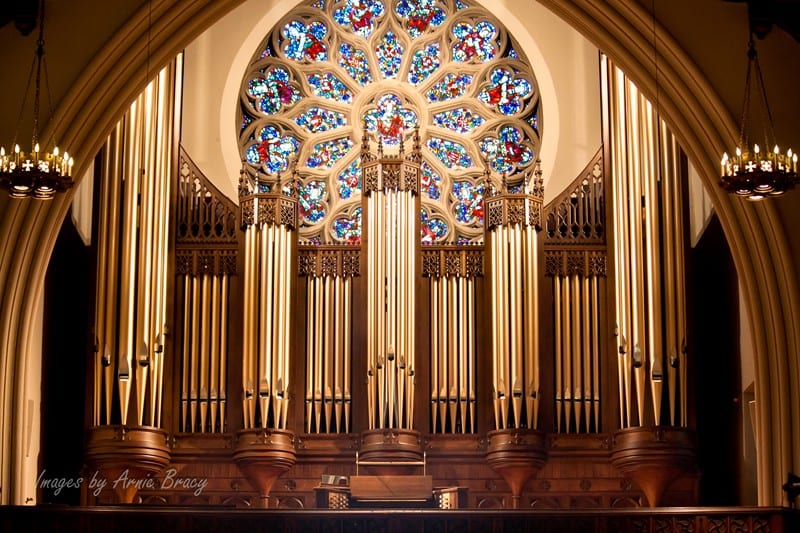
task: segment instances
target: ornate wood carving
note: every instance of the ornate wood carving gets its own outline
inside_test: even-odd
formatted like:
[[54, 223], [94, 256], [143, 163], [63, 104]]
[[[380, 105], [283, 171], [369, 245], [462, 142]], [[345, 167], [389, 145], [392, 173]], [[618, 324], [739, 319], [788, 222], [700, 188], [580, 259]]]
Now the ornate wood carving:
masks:
[[483, 245], [471, 246], [439, 245], [423, 246], [421, 251], [422, 261], [422, 276], [427, 277], [450, 277], [454, 276], [467, 277], [481, 277], [484, 273], [483, 263], [484, 255]]
[[237, 206], [215, 188], [196, 166], [181, 146], [179, 166], [180, 164], [176, 224], [177, 229], [176, 242], [176, 273], [180, 275], [225, 274], [232, 275], [236, 273], [237, 246]]
[[298, 274], [303, 277], [354, 277], [361, 276], [360, 247], [335, 245], [323, 245], [319, 246], [299, 247], [298, 268]]
[[545, 250], [545, 275], [549, 277], [578, 275], [584, 277], [607, 277], [607, 255], [605, 249], [596, 249], [568, 250], [559, 249], [551, 250]]
[[545, 245], [601, 245], [605, 243], [604, 163], [601, 148], [578, 176], [565, 191], [546, 206], [544, 210], [545, 224]]

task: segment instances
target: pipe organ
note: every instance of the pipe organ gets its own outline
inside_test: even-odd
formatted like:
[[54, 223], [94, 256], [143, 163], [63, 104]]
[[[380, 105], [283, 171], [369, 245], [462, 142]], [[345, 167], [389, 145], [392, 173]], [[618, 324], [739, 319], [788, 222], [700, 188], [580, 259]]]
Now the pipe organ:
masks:
[[555, 398], [556, 429], [560, 432], [588, 433], [601, 431], [601, 362], [604, 351], [604, 308], [606, 301], [605, 204], [603, 194], [603, 163], [602, 150], [593, 159], [570, 186], [550, 204], [546, 212], [545, 275], [552, 279]]
[[521, 428], [537, 429], [540, 386], [539, 320], [538, 315], [538, 232], [541, 227], [541, 209], [544, 190], [541, 178], [541, 172], [538, 161], [533, 176], [523, 176], [517, 191], [510, 192], [505, 175], [500, 190], [495, 189], [488, 177], [486, 187], [486, 241], [490, 258], [492, 366], [492, 399], [496, 429]]
[[430, 349], [431, 429], [434, 433], [474, 433], [476, 429], [476, 355], [477, 351], [476, 280], [483, 275], [483, 251], [462, 247], [441, 245], [437, 246], [425, 246], [422, 252], [422, 275], [430, 279], [431, 319]]
[[608, 93], [612, 165], [612, 196], [615, 232], [613, 242], [616, 269], [615, 288], [616, 328], [620, 390], [620, 416], [623, 427], [668, 423], [685, 427], [687, 423], [686, 340], [683, 204], [681, 185], [680, 152], [675, 139], [658, 115], [657, 110], [610, 60], [603, 57], [602, 81]]
[[278, 175], [275, 181], [267, 186], [268, 192], [262, 192], [262, 183], [252, 184], [243, 171], [240, 181], [239, 190], [241, 220], [244, 236], [244, 247], [242, 361], [243, 412], [245, 429], [262, 428], [287, 429], [290, 395], [290, 369], [291, 295], [293, 266], [296, 253], [297, 201], [293, 178], [285, 184]]
[[384, 155], [382, 141], [379, 137], [377, 155], [370, 152], [368, 136], [364, 131], [361, 158], [363, 185], [362, 207], [366, 221], [363, 231], [363, 245], [366, 249], [367, 315], [367, 398], [369, 429], [392, 428], [412, 429], [414, 425], [414, 407], [416, 352], [416, 325], [414, 321], [416, 302], [417, 251], [419, 247], [419, 234], [420, 141], [418, 131], [415, 132], [412, 152], [406, 156], [401, 141], [399, 154], [395, 156]]
[[353, 296], [353, 277], [360, 275], [360, 255], [358, 250], [343, 250], [341, 246], [301, 249], [299, 257], [299, 275], [306, 277], [306, 330], [305, 427], [307, 433], [349, 433], [352, 404], [351, 375]]
[[105, 144], [101, 175], [97, 262], [98, 267], [94, 329], [95, 333], [93, 415], [92, 419], [94, 427], [115, 424], [160, 427], [163, 406], [164, 364], [167, 329], [168, 253], [171, 185], [173, 178], [173, 156], [175, 99], [180, 90], [180, 65], [172, 64], [161, 71], [134, 102]]
[[183, 432], [225, 432], [227, 417], [227, 378], [229, 353], [228, 324], [231, 319], [231, 278], [236, 274], [237, 242], [237, 207], [216, 190], [197, 168], [185, 152], [181, 149], [177, 205], [177, 211], [175, 311], [177, 327], [176, 357], [180, 359], [180, 427]]

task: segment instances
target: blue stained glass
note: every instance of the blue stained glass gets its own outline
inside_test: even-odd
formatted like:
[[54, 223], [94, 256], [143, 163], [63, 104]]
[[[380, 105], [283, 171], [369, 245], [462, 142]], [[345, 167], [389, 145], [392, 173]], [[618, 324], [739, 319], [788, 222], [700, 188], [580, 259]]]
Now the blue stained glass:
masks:
[[436, 137], [430, 137], [426, 145], [438, 159], [450, 169], [464, 168], [468, 168], [472, 166], [472, 159], [464, 146], [456, 142]]
[[325, 0], [316, 0], [312, 5], [312, 7], [320, 10], [324, 10], [325, 6]]
[[471, 243], [471, 239], [467, 237], [463, 236], [459, 236], [456, 242], [456, 244], [461, 246], [468, 245]]
[[248, 125], [252, 124], [253, 120], [249, 115], [244, 112], [242, 112], [242, 120], [240, 130], [241, 133]]
[[435, 125], [441, 127], [460, 133], [467, 133], [480, 126], [484, 123], [485, 119], [480, 115], [467, 108], [457, 108], [435, 114], [432, 119]]
[[497, 33], [497, 29], [489, 21], [480, 21], [474, 26], [467, 22], [461, 22], [455, 25], [452, 29], [452, 34], [456, 39], [453, 45], [452, 54], [454, 60], [462, 62], [467, 62], [475, 60], [481, 62], [485, 62], [494, 59], [496, 52], [496, 45], [495, 40]]
[[319, 236], [320, 235], [312, 235], [314, 236], [310, 236], [304, 241], [300, 241], [299, 244], [304, 245], [308, 245], [317, 246], [321, 245], [321, 240]]
[[418, 85], [430, 76], [441, 64], [440, 51], [439, 43], [432, 43], [424, 48], [416, 51], [413, 55], [411, 61], [411, 65], [408, 76], [408, 82], [414, 85]]
[[469, 7], [466, 3], [461, 0], [456, 0], [456, 9], [458, 10], [462, 10], [467, 8], [468, 7]]
[[417, 115], [412, 111], [404, 108], [401, 100], [397, 95], [389, 93], [380, 97], [376, 104], [376, 109], [371, 110], [364, 114], [364, 120], [367, 126], [367, 130], [372, 133], [380, 133], [383, 143], [389, 145], [398, 145], [405, 131], [410, 131], [417, 123]]
[[347, 125], [347, 119], [342, 113], [317, 107], [311, 107], [304, 113], [296, 117], [295, 121], [299, 126], [303, 127], [311, 133], [319, 133], [335, 129]]
[[488, 106], [494, 106], [502, 113], [506, 115], [513, 115], [523, 109], [524, 105], [524, 100], [532, 94], [532, 87], [529, 81], [523, 78], [514, 78], [514, 72], [504, 68], [498, 68], [491, 72], [489, 80], [490, 84], [483, 87], [478, 96], [478, 98]]
[[429, 102], [441, 102], [460, 97], [465, 93], [472, 81], [472, 75], [468, 74], [458, 74], [448, 73], [427, 92], [426, 95]]
[[298, 200], [299, 208], [299, 212], [302, 219], [312, 224], [320, 221], [326, 215], [326, 208], [324, 202], [327, 191], [327, 185], [325, 181], [321, 180], [313, 180], [299, 188]]
[[519, 59], [519, 57], [517, 53], [514, 48], [510, 48], [508, 52], [508, 57], [512, 59]]
[[396, 78], [401, 64], [404, 51], [403, 47], [393, 32], [389, 31], [383, 37], [380, 43], [375, 50], [378, 60], [379, 67], [384, 77], [388, 79], [392, 78]]
[[257, 165], [262, 162], [269, 173], [276, 173], [284, 171], [288, 168], [288, 161], [299, 149], [299, 142], [293, 137], [289, 135], [282, 137], [279, 131], [271, 125], [266, 125], [259, 133], [256, 143], [248, 147], [246, 154], [247, 161], [252, 164]]
[[408, 33], [413, 39], [422, 35], [430, 28], [434, 28], [440, 25], [446, 20], [446, 16], [442, 8], [436, 5], [437, 0], [399, 0], [395, 8], [396, 13], [404, 23]]
[[428, 244], [433, 244], [445, 238], [449, 230], [448, 225], [444, 221], [437, 217], [430, 217], [426, 209], [421, 208], [420, 212], [421, 232], [421, 241], [423, 245]]
[[361, 242], [361, 231], [362, 207], [356, 207], [349, 216], [339, 217], [334, 221], [333, 228], [334, 233], [337, 239], [352, 245], [359, 245]]
[[322, 22], [316, 21], [312, 22], [307, 25], [300, 21], [294, 21], [287, 23], [283, 30], [283, 34], [286, 39], [283, 50], [286, 56], [290, 59], [297, 61], [325, 61], [327, 58], [327, 48], [325, 44], [322, 40], [327, 33], [327, 27]]
[[289, 72], [282, 68], [275, 68], [268, 71], [264, 74], [250, 80], [248, 87], [248, 95], [256, 100], [256, 108], [263, 113], [268, 114], [274, 114], [279, 112], [284, 108], [292, 105], [301, 99], [300, 91], [290, 82]]
[[351, 77], [363, 87], [372, 82], [372, 78], [366, 54], [364, 51], [353, 46], [348, 43], [343, 43], [340, 47], [340, 52], [339, 65], [346, 70]]
[[442, 179], [438, 173], [424, 160], [421, 165], [421, 170], [422, 174], [421, 181], [421, 190], [430, 200], [436, 200], [440, 198], [441, 192], [441, 185]]
[[306, 163], [309, 168], [331, 168], [335, 163], [349, 152], [353, 145], [352, 140], [348, 137], [341, 138], [323, 142], [316, 144]]
[[486, 137], [480, 143], [480, 148], [486, 159], [490, 161], [491, 167], [496, 171], [501, 173], [510, 172], [516, 167], [523, 167], [533, 162], [533, 151], [525, 140], [524, 134], [514, 127], [508, 125], [501, 128], [497, 137]]
[[468, 181], [454, 181], [452, 193], [456, 200], [453, 206], [455, 217], [458, 222], [469, 224], [483, 221], [484, 214], [483, 193], [483, 184], [475, 185]]
[[307, 77], [309, 83], [313, 89], [316, 96], [348, 104], [352, 103], [353, 95], [343, 82], [337, 78], [333, 73], [324, 73], [322, 74], [309, 74]]
[[371, 35], [378, 18], [384, 14], [384, 7], [383, 3], [377, 0], [345, 0], [342, 7], [334, 11], [333, 16], [336, 22], [356, 34], [362, 37], [367, 38]]
[[347, 166], [338, 176], [339, 188], [339, 194], [342, 199], [350, 199], [353, 195], [361, 192], [361, 179], [360, 158], [357, 158], [354, 162]]

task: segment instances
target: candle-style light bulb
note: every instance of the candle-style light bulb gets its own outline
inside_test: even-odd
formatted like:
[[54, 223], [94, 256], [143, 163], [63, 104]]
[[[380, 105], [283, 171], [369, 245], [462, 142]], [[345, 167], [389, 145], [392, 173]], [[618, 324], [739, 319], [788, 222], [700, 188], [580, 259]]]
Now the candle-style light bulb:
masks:
[[4, 147], [0, 147], [0, 157], [4, 157], [5, 155], [5, 151]]
[[58, 157], [59, 153], [59, 148], [56, 146], [54, 149], [53, 153], [54, 157]]
[[16, 155], [20, 153], [20, 149], [19, 144], [17, 144], [16, 143], [14, 151]]
[[754, 146], [754, 150], [755, 154], [759, 154], [760, 150], [760, 149], [758, 145], [759, 144], [755, 144]]

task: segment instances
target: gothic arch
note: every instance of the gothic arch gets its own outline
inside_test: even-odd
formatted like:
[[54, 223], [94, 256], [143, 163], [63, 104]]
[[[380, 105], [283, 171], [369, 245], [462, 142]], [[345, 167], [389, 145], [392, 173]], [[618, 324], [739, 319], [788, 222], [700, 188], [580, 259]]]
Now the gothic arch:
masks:
[[[797, 355], [800, 351], [800, 295], [785, 235], [771, 203], [749, 204], [726, 195], [715, 185], [719, 154], [737, 138], [733, 118], [693, 62], [661, 28], [656, 30], [657, 76], [653, 67], [653, 22], [638, 2], [598, 2], [594, 0], [539, 0], [602, 49], [651, 97], [655, 94], [655, 79], [659, 79], [659, 100], [662, 113], [703, 180], [725, 229], [744, 291], [754, 338], [758, 415], [759, 504], [782, 505], [781, 482], [787, 471], [800, 470], [800, 388]], [[231, 9], [240, 4], [241, 0], [206, 2], [195, 0], [155, 0], [152, 5], [153, 28], [148, 28], [149, 8], [144, 5], [97, 54], [62, 101], [61, 112], [45, 131], [44, 139], [54, 135], [65, 145], [82, 147], [75, 153], [75, 176], [81, 176], [126, 105], [142, 90], [147, 62], [160, 66]], [[0, 427], [0, 504], [19, 503], [20, 457], [24, 456], [23, 374], [34, 339], [33, 313], [42, 294], [47, 265], [71, 198], [72, 192], [48, 203], [0, 199], [0, 229], [6, 238], [0, 245]], [[150, 34], [152, 58], [141, 53]]]

